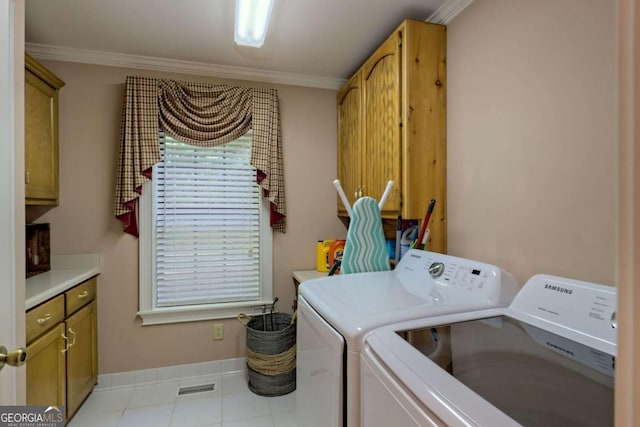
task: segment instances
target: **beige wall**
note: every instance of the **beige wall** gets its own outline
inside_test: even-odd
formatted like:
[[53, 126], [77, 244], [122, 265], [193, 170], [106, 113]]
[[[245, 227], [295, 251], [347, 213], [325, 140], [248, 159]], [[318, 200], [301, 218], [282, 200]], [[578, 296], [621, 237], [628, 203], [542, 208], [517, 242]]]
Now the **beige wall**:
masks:
[[[477, 0], [448, 26], [448, 171], [449, 253], [495, 263], [512, 272], [521, 283], [534, 273], [542, 272], [614, 284], [615, 190], [616, 162], [614, 4], [605, 0], [586, 2], [577, 1], [533, 2], [505, 0]], [[204, 77], [168, 75], [156, 72], [48, 61], [44, 62], [68, 84], [61, 91], [60, 139], [61, 205], [42, 214], [43, 210], [29, 209], [28, 218], [51, 222], [51, 252], [58, 254], [97, 252], [102, 255], [102, 273], [99, 280], [99, 373], [108, 373], [244, 356], [244, 332], [235, 319], [225, 320], [225, 341], [212, 341], [212, 321], [142, 328], [137, 317], [137, 240], [122, 233], [112, 211], [124, 76], [131, 74], [215, 81]], [[314, 268], [315, 240], [344, 237], [345, 229], [335, 216], [336, 197], [331, 182], [336, 176], [336, 116], [334, 91], [276, 85], [280, 95], [289, 221], [287, 235], [274, 234], [274, 277], [280, 310], [289, 311], [293, 293], [291, 270]], [[246, 85], [251, 83], [220, 81], [226, 83]]]
[[[98, 306], [99, 350], [99, 373], [109, 373], [245, 356], [245, 332], [236, 319], [225, 319], [225, 340], [213, 341], [213, 321], [142, 327], [136, 316], [138, 300], [138, 240], [121, 232], [120, 223], [113, 218], [114, 185], [119, 144], [120, 119], [125, 77], [134, 74], [196, 81], [205, 80], [247, 86], [251, 82], [230, 82], [195, 76], [169, 75], [156, 72], [48, 61], [42, 62], [67, 83], [60, 93], [60, 205], [42, 214], [43, 209], [29, 208], [28, 219], [51, 223], [51, 249], [54, 254], [98, 253], [102, 254], [102, 272], [99, 278]], [[336, 175], [336, 91], [278, 85], [281, 112], [288, 218], [287, 234], [275, 233], [273, 246], [275, 295], [281, 299], [278, 305], [281, 311], [290, 312], [294, 292], [291, 271], [315, 268], [315, 240], [344, 237], [347, 231], [336, 217], [336, 197], [332, 182]]]
[[450, 253], [494, 263], [512, 272], [521, 284], [534, 273], [547, 273], [614, 285], [616, 202], [616, 73], [614, 3], [607, 0], [582, 1], [578, 0], [543, 1], [477, 0], [448, 25], [448, 232]]

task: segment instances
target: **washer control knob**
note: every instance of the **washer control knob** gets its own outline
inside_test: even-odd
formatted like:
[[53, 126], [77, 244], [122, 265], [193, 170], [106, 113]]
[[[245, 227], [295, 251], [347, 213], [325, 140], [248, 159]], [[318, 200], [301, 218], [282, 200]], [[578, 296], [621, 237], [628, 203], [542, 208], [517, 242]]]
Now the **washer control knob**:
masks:
[[611, 327], [615, 329], [617, 329], [617, 323], [616, 312], [615, 310], [612, 314], [611, 319]]
[[441, 262], [435, 262], [430, 265], [428, 270], [432, 278], [436, 278], [441, 276], [443, 273], [445, 269], [445, 265]]

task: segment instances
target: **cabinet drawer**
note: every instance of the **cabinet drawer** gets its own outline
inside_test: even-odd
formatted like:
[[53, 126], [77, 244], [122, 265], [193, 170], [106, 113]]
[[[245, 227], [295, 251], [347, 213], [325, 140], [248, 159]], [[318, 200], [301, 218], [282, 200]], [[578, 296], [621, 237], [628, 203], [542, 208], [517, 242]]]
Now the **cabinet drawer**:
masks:
[[58, 296], [30, 310], [26, 314], [26, 339], [28, 344], [30, 342], [57, 324], [64, 320], [65, 315], [64, 312], [65, 308], [63, 295]]
[[93, 278], [73, 288], [65, 293], [66, 303], [66, 315], [68, 316], [95, 299], [96, 295], [96, 278]]

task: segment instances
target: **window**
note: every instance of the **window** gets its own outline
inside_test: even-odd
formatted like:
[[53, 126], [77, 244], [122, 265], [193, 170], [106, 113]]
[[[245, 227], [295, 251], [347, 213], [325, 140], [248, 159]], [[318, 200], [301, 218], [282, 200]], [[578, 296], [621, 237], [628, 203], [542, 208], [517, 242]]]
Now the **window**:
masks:
[[228, 317], [234, 317], [241, 312], [250, 312], [252, 308], [272, 301], [271, 232], [269, 217], [268, 200], [263, 200], [261, 189], [256, 182], [256, 170], [250, 164], [252, 131], [237, 139], [217, 147], [198, 147], [183, 143], [167, 136], [160, 136], [160, 145], [164, 160], [153, 167], [153, 180], [145, 185], [140, 203], [140, 314], [144, 324], [168, 323]]

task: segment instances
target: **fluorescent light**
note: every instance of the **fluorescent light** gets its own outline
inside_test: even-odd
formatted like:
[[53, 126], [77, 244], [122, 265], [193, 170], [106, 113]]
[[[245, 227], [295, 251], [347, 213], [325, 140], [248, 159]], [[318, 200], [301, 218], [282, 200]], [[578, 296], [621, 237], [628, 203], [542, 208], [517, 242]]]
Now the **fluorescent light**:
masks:
[[249, 46], [259, 48], [264, 44], [272, 8], [273, 0], [236, 0], [235, 35], [234, 39], [236, 44], [245, 46]]

